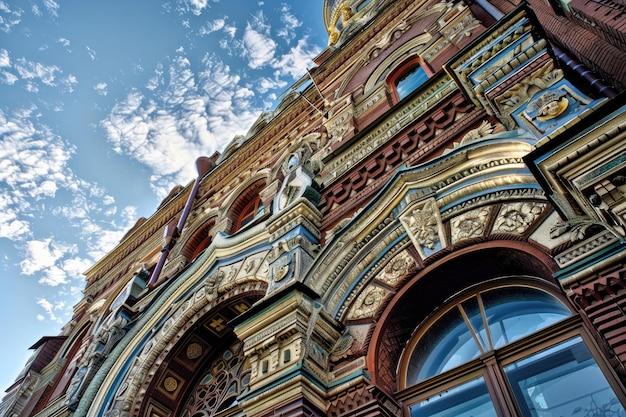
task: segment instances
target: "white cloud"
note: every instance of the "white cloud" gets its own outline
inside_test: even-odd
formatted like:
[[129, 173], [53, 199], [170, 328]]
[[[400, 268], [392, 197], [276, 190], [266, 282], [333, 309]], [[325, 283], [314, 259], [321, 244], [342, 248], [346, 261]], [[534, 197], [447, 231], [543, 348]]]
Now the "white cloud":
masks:
[[177, 9], [179, 13], [183, 13], [190, 12], [198, 17], [204, 9], [208, 7], [208, 0], [179, 0], [178, 3]]
[[78, 80], [77, 79], [73, 74], [69, 74], [68, 76], [63, 78], [60, 80], [60, 84], [63, 88], [62, 90], [63, 92], [72, 93], [74, 90], [74, 86], [78, 84]]
[[278, 36], [279, 36], [285, 39], [288, 43], [296, 37], [295, 29], [301, 26], [302, 22], [298, 20], [296, 16], [292, 14], [290, 6], [286, 4], [281, 4], [281, 11], [280, 20], [285, 25], [277, 30]]
[[19, 80], [19, 78], [13, 74], [7, 71], [3, 71], [0, 73], [1, 77], [0, 83], [1, 82], [5, 84], [12, 85]]
[[[24, 248], [25, 252], [24, 260], [20, 261], [20, 266], [24, 275], [31, 275], [54, 267], [55, 263], [68, 253], [72, 253], [76, 251], [75, 247], [63, 245], [53, 241], [51, 237], [40, 240], [32, 240], [27, 242]], [[60, 280], [58, 283], [62, 283]]]
[[89, 56], [92, 61], [94, 61], [96, 58], [96, 51], [91, 48], [88, 46], [86, 46], [86, 49]]
[[225, 28], [226, 24], [226, 22], [225, 18], [218, 18], [220, 19], [215, 19], [206, 23], [206, 25], [202, 26], [199, 30], [199, 35], [204, 36], [214, 32], [216, 32]]
[[9, 67], [11, 66], [11, 62], [10, 60], [8, 51], [5, 49], [0, 49], [0, 67]]
[[252, 23], [249, 21], [243, 35], [243, 56], [247, 58], [249, 67], [255, 69], [267, 65], [273, 61], [277, 46], [276, 42], [272, 38], [270, 34], [270, 26], [265, 22], [265, 18], [261, 11], [255, 15]]
[[106, 82], [99, 82], [93, 87], [96, 92], [100, 95], [105, 96], [108, 94], [107, 87], [108, 87]]
[[28, 61], [24, 58], [18, 58], [14, 67], [22, 79], [29, 80], [40, 80], [43, 84], [54, 87], [56, 74], [60, 72], [60, 68], [55, 65], [46, 65], [38, 62]]
[[101, 124], [116, 152], [127, 155], [148, 167], [152, 172], [151, 185], [159, 197], [163, 198], [176, 184], [186, 184], [196, 176], [194, 161], [201, 155], [211, 155], [216, 149], [221, 149], [237, 134], [243, 134], [252, 124], [261, 110], [252, 103], [254, 92], [241, 84], [241, 78], [235, 74], [216, 55], [206, 55], [201, 64], [205, 67], [196, 74], [192, 71], [189, 60], [182, 55], [173, 59], [168, 68], [159, 67], [155, 77], [149, 84], [145, 93], [138, 90], [132, 92], [123, 100], [117, 102], [109, 116]]
[[[56, 315], [59, 310], [63, 311], [65, 307], [65, 303], [63, 302], [52, 303], [52, 302], [44, 298], [37, 299], [37, 303], [45, 312], [49, 320], [57, 322], [62, 324], [62, 319]], [[46, 320], [42, 314], [38, 314], [36, 318], [40, 321]]]
[[289, 52], [285, 54], [272, 64], [273, 68], [277, 69], [281, 76], [290, 75], [294, 80], [306, 74], [307, 69], [313, 65], [312, 60], [321, 52], [321, 48], [316, 45], [308, 44], [308, 38], [304, 37], [298, 41], [297, 45], [291, 48]]
[[58, 17], [58, 13], [59, 5], [56, 1], [52, 0], [44, 0], [43, 3], [45, 7], [50, 14], [51, 15], [55, 17]]
[[287, 82], [278, 78], [272, 79], [266, 77], [262, 77], [255, 85], [256, 88], [259, 93], [264, 94], [270, 90], [280, 88], [284, 88], [287, 84]]
[[21, 22], [21, 18], [23, 10], [19, 8], [12, 10], [6, 2], [0, 0], [0, 30], [6, 33], [11, 33], [12, 27], [17, 25]]
[[64, 46], [67, 51], [71, 53], [71, 50], [69, 49], [70, 45], [70, 40], [61, 37], [56, 41], [59, 43], [63, 46]]
[[244, 56], [248, 58], [248, 66], [251, 68], [256, 69], [264, 66], [273, 61], [276, 48], [276, 44], [272, 38], [254, 30], [249, 25], [244, 32], [243, 43], [245, 49]]
[[2, 209], [0, 212], [0, 238], [5, 238], [11, 240], [19, 240], [26, 236], [30, 235], [30, 226], [28, 222], [18, 218], [18, 212], [13, 208], [7, 208], [0, 200], [0, 206]]

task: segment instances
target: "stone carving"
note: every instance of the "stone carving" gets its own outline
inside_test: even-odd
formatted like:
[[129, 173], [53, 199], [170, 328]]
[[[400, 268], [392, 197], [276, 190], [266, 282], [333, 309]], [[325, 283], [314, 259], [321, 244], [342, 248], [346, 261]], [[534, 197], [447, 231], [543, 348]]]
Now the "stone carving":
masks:
[[607, 231], [594, 236], [591, 238], [580, 243], [576, 247], [571, 248], [555, 257], [556, 260], [560, 267], [565, 267], [604, 248], [613, 243], [617, 240], [611, 232]]
[[272, 265], [271, 270], [271, 279], [275, 282], [279, 282], [288, 277], [291, 271], [290, 266], [292, 262], [292, 255], [289, 253], [285, 253], [278, 258]]
[[80, 362], [79, 369], [73, 377], [70, 383], [70, 387], [67, 391], [66, 402], [68, 409], [72, 411], [76, 410], [79, 402], [85, 390], [111, 351], [127, 332], [125, 326], [129, 323], [123, 316], [113, 313], [99, 328], [95, 334], [85, 356]]
[[601, 224], [587, 217], [577, 217], [575, 218], [559, 222], [552, 227], [550, 231], [550, 237], [555, 239], [569, 232], [570, 241], [573, 242], [583, 240], [592, 229], [602, 227]]
[[500, 210], [493, 229], [493, 233], [514, 233], [521, 234], [525, 232], [528, 228], [541, 214], [546, 207], [546, 203], [525, 202], [505, 203]]
[[489, 207], [481, 207], [462, 214], [454, 218], [451, 222], [451, 239], [453, 243], [466, 239], [483, 236], [486, 228], [489, 217], [491, 211]]
[[462, 139], [460, 143], [462, 145], [469, 143], [486, 136], [490, 135], [494, 130], [494, 126], [488, 121], [484, 120], [479, 127], [468, 132]]
[[366, 318], [372, 318], [378, 310], [385, 298], [389, 293], [389, 291], [381, 287], [375, 286], [369, 286], [364, 292], [359, 295], [354, 304], [349, 310], [347, 318], [350, 320], [354, 320]]
[[411, 255], [405, 250], [396, 255], [376, 277], [376, 279], [392, 287], [394, 287], [401, 279], [405, 277], [410, 270], [415, 265], [415, 261]]
[[420, 205], [414, 205], [408, 209], [406, 213], [400, 217], [400, 220], [407, 231], [416, 248], [422, 257], [425, 258], [442, 249], [445, 242], [444, 240], [443, 229], [439, 211], [435, 199], [430, 199]]

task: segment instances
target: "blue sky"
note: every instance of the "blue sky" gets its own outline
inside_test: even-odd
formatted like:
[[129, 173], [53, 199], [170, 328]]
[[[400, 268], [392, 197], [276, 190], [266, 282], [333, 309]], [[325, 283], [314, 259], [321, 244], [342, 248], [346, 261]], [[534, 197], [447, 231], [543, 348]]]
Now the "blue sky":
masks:
[[84, 286], [83, 272], [108, 251], [141, 216], [149, 217], [174, 185], [188, 183], [196, 177], [194, 159], [223, 148], [236, 134], [244, 134], [263, 110], [272, 110], [281, 95], [314, 64], [310, 61], [324, 49], [328, 39], [323, 25], [322, 0], [309, 1], [141, 0], [0, 0], [0, 266], [2, 273], [2, 290], [0, 294], [0, 387], [4, 392], [13, 382], [32, 352], [27, 349], [43, 336], [57, 335], [68, 320]]

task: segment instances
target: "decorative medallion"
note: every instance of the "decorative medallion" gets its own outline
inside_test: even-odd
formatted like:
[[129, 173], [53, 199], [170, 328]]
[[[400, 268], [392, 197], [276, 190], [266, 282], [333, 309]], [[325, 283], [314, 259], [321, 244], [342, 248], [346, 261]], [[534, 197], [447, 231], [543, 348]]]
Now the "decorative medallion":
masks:
[[354, 320], [374, 317], [375, 314], [383, 302], [389, 291], [383, 288], [375, 286], [368, 286], [358, 297], [353, 305], [350, 309], [347, 318], [350, 320]]
[[164, 379], [163, 386], [167, 392], [173, 392], [177, 389], [178, 385], [178, 381], [174, 378], [170, 376]]
[[193, 360], [194, 360], [198, 358], [202, 355], [203, 351], [203, 350], [202, 346], [198, 343], [193, 342], [195, 343], [192, 343], [187, 346], [186, 355], [188, 359]]
[[415, 263], [415, 261], [411, 255], [405, 250], [395, 256], [376, 277], [376, 280], [380, 281], [390, 286], [394, 287], [410, 270]]
[[495, 223], [493, 230], [494, 233], [514, 233], [521, 234], [525, 232], [532, 223], [536, 220], [546, 207], [546, 203], [524, 202], [519, 202], [515, 203], [511, 203], [503, 204]]

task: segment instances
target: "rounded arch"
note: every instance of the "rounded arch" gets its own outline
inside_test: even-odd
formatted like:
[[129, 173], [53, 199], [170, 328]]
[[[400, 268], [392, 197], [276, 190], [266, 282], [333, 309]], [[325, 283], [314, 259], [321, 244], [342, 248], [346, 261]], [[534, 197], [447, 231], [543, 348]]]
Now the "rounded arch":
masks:
[[[89, 403], [89, 408], [100, 416], [110, 413], [128, 413], [132, 415], [144, 415], [152, 405], [151, 415], [170, 415], [174, 408], [179, 407], [189, 389], [200, 377], [196, 371], [202, 370], [202, 364], [227, 344], [233, 331], [227, 323], [265, 295], [268, 283], [253, 276], [231, 282], [223, 271], [217, 270], [204, 279], [200, 285], [183, 286], [179, 289], [168, 289], [162, 300], [156, 303], [155, 308], [133, 327], [129, 338], [119, 345], [109, 361], [104, 364], [89, 386], [99, 391], [86, 393], [85, 398], [96, 393], [96, 398]], [[197, 346], [189, 347], [194, 343], [199, 343], [202, 347], [199, 357], [189, 351], [198, 351]], [[78, 407], [77, 415], [88, 415], [90, 410]], [[207, 341], [207, 334], [211, 334], [211, 342]], [[211, 326], [219, 335], [212, 333]]]
[[[202, 415], [209, 416], [230, 406], [237, 395], [247, 387], [247, 377], [249, 373], [241, 348], [243, 343], [237, 339], [228, 322], [240, 314], [265, 295], [266, 288], [265, 283], [248, 281], [247, 285], [237, 286], [224, 294], [189, 317], [181, 327], [175, 326], [178, 330], [169, 334], [168, 341], [161, 354], [162, 359], [155, 361], [146, 374], [153, 377], [143, 380], [141, 392], [145, 392], [140, 399], [135, 400], [135, 409], [139, 411], [139, 415], [159, 415], [163, 411], [170, 415], [185, 415], [182, 410], [208, 407]], [[211, 377], [220, 378], [219, 384], [228, 383], [227, 388], [220, 385], [220, 389], [235, 387], [229, 395], [214, 396], [213, 401], [200, 401], [205, 398], [198, 391], [208, 384]], [[230, 367], [229, 372], [214, 371], [216, 364]]]
[[[557, 266], [547, 253], [525, 242], [507, 241], [491, 241], [463, 248], [447, 255], [415, 274], [395, 295], [387, 305], [373, 330], [367, 353], [367, 365], [376, 384], [394, 391], [399, 388], [397, 368], [403, 350], [415, 328], [443, 305], [446, 300], [467, 289], [490, 281], [507, 277], [517, 277], [521, 280], [528, 280], [539, 286], [550, 288], [553, 293], [560, 294], [560, 287], [551, 275], [557, 270]], [[569, 301], [561, 294], [560, 299], [569, 305]], [[414, 300], [421, 300], [417, 304]]]
[[401, 67], [408, 61], [418, 58], [418, 53], [421, 49], [422, 45], [426, 44], [432, 36], [428, 34], [423, 34], [408, 41], [392, 53], [378, 65], [368, 78], [364, 85], [364, 94], [366, 95], [373, 90], [387, 79], [390, 73], [394, 73], [397, 69]]
[[213, 237], [210, 232], [215, 226], [217, 217], [212, 217], [197, 227], [185, 241], [180, 250], [180, 255], [184, 256], [187, 262], [191, 262], [205, 249], [209, 246]]
[[221, 215], [219, 219], [219, 223], [228, 218], [229, 222], [228, 228], [223, 232], [231, 234], [238, 230], [236, 224], [245, 209], [253, 200], [257, 199], [261, 202], [261, 192], [266, 188], [268, 181], [269, 170], [262, 170], [246, 179], [239, 187], [236, 188], [224, 202], [220, 208]]

